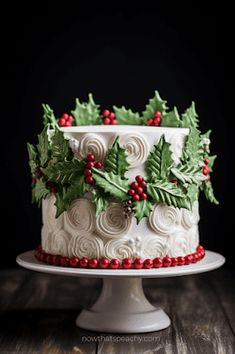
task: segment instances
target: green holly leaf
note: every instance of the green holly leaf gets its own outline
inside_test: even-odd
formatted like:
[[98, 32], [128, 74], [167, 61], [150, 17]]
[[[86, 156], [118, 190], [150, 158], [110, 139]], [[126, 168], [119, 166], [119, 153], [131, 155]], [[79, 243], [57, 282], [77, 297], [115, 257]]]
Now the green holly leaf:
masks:
[[164, 114], [161, 119], [161, 125], [165, 127], [181, 127], [181, 122], [179, 114], [176, 107], [173, 107], [175, 108], [171, 111]]
[[51, 137], [51, 152], [52, 158], [54, 162], [59, 161], [71, 160], [73, 156], [73, 154], [69, 146], [69, 141], [64, 137], [64, 133], [58, 129], [56, 129], [54, 133]]
[[160, 180], [155, 180], [154, 183], [148, 183], [147, 186], [147, 192], [150, 197], [156, 202], [158, 203], [159, 202], [164, 203], [168, 205], [172, 205], [179, 208], [183, 207], [188, 208], [188, 204], [186, 200], [186, 195], [184, 194], [182, 189], [178, 187], [173, 183], [167, 182]]
[[195, 184], [190, 184], [189, 186], [188, 184], [187, 191], [187, 198], [189, 201], [192, 208], [193, 203], [197, 200], [198, 200], [199, 188], [199, 186]]
[[84, 175], [82, 175], [75, 178], [74, 178], [71, 184], [66, 190], [64, 194], [64, 198], [65, 204], [69, 206], [73, 200], [74, 200], [83, 196], [88, 190], [88, 184], [85, 183], [84, 179]]
[[203, 181], [205, 180], [205, 176], [202, 173], [198, 172], [195, 171], [195, 166], [188, 164], [181, 164], [176, 167], [171, 168], [171, 172], [183, 185], [192, 183], [199, 184]]
[[74, 159], [70, 161], [58, 162], [54, 164], [49, 164], [45, 169], [44, 167], [43, 172], [49, 181], [51, 181], [65, 185], [72, 182], [72, 180], [76, 178], [77, 176], [82, 175], [84, 179], [84, 163], [75, 158]]
[[135, 217], [137, 221], [137, 224], [139, 224], [139, 223], [144, 217], [148, 217], [150, 215], [152, 208], [152, 204], [149, 200], [145, 199], [147, 200], [143, 200], [136, 202], [133, 203], [133, 210], [132, 208]]
[[42, 104], [43, 110], [43, 122], [44, 126], [48, 126], [52, 129], [54, 129], [58, 127], [57, 121], [54, 115], [54, 113], [53, 111], [48, 104]]
[[41, 204], [41, 200], [46, 198], [46, 197], [50, 192], [50, 191], [47, 187], [45, 182], [41, 179], [39, 180], [37, 180], [37, 182], [33, 189], [33, 196], [34, 200], [38, 203], [39, 207]]
[[32, 176], [33, 175], [34, 175], [36, 167], [37, 167], [38, 163], [38, 156], [36, 148], [31, 144], [29, 143], [27, 143], [27, 147], [29, 159], [29, 164]]
[[81, 103], [77, 97], [76, 102], [75, 110], [71, 111], [71, 112], [75, 119], [76, 125], [95, 125], [100, 124], [101, 120], [99, 109], [99, 105], [95, 104], [92, 94], [88, 94], [89, 99], [88, 103], [84, 102], [85, 103]]
[[170, 171], [173, 166], [173, 161], [171, 155], [172, 154], [170, 150], [170, 144], [165, 141], [165, 137], [162, 135], [158, 144], [154, 146], [154, 151], [150, 153], [150, 154], [146, 162], [146, 168], [147, 174], [151, 176], [151, 178], [167, 179], [170, 173]]
[[197, 128], [199, 123], [198, 115], [197, 114], [195, 108], [195, 104], [193, 101], [191, 105], [182, 115], [181, 120], [181, 127], [188, 128]]
[[132, 111], [131, 109], [127, 109], [123, 106], [120, 108], [119, 108], [115, 106], [113, 107], [115, 114], [116, 118], [119, 124], [130, 125], [141, 125], [143, 121], [138, 112], [137, 113], [133, 112]]
[[155, 94], [153, 98], [149, 100], [149, 102], [146, 106], [145, 110], [142, 115], [143, 115], [143, 120], [146, 122], [149, 118], [153, 118], [156, 111], [160, 111], [162, 115], [164, 115], [168, 107], [166, 105], [167, 101], [162, 100], [158, 92], [159, 91], [155, 91]]
[[56, 208], [56, 218], [58, 218], [63, 212], [67, 210], [68, 206], [67, 202], [66, 204], [65, 201], [64, 196], [65, 192], [65, 188], [60, 188], [56, 194], [56, 200], [55, 204]]
[[214, 162], [217, 156], [218, 155], [214, 155], [212, 156], [208, 156], [209, 164], [208, 165], [208, 169], [209, 167], [211, 174], [213, 172], [213, 168]]
[[201, 185], [201, 189], [203, 190], [207, 199], [208, 200], [213, 203], [217, 205], [219, 204], [219, 201], [215, 198], [213, 189], [212, 185], [210, 181], [208, 181], [206, 182]]
[[39, 154], [39, 158], [41, 167], [44, 167], [47, 163], [50, 158], [50, 150], [48, 134], [48, 126], [45, 126], [43, 130], [39, 136], [38, 134], [38, 140], [37, 149]]
[[97, 189], [93, 189], [92, 192], [92, 202], [94, 203], [96, 210], [96, 216], [98, 216], [107, 209], [108, 205], [108, 202], [109, 196], [101, 191]]
[[121, 147], [119, 143], [119, 138], [117, 137], [114, 142], [111, 148], [110, 148], [106, 157], [104, 166], [106, 171], [115, 173], [117, 175], [124, 176], [126, 171], [128, 170], [129, 164], [127, 161], [127, 157], [126, 150], [122, 148]]
[[105, 172], [95, 168], [93, 168], [92, 175], [95, 180], [97, 186], [98, 186], [106, 193], [108, 193], [114, 197], [122, 201], [126, 200], [128, 197], [128, 191], [129, 187], [128, 180], [120, 178], [122, 177], [111, 172]]
[[204, 152], [199, 130], [195, 128], [191, 128], [190, 132], [186, 139], [185, 145], [183, 151], [181, 161], [185, 164], [187, 163], [192, 165], [195, 167], [199, 166], [198, 165], [200, 160], [203, 160], [203, 156]]

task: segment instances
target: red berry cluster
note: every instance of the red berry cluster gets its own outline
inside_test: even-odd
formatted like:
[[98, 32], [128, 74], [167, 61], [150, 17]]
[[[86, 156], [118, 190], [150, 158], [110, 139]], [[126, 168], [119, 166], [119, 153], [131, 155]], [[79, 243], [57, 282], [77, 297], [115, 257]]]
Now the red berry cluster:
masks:
[[209, 181], [210, 179], [210, 175], [209, 177], [210, 170], [208, 166], [207, 165], [209, 164], [209, 160], [210, 159], [206, 158], [204, 160], [204, 165], [202, 165], [202, 173], [206, 176], [208, 176], [206, 181]]
[[145, 191], [146, 189], [147, 184], [145, 180], [144, 180], [142, 176], [139, 175], [135, 177], [135, 181], [131, 183], [131, 187], [128, 192], [128, 193], [132, 198], [134, 202], [136, 202], [140, 200], [144, 200], [147, 199], [147, 195]]
[[102, 112], [103, 118], [103, 124], [106, 125], [115, 125], [117, 124], [117, 120], [115, 118], [115, 114], [114, 112], [110, 112], [110, 111], [106, 109]]
[[82, 257], [81, 259], [75, 256], [69, 257], [58, 255], [54, 255], [44, 252], [41, 246], [38, 246], [34, 253], [35, 257], [40, 261], [51, 265], [58, 266], [68, 267], [87, 268], [96, 269], [94, 268], [108, 269], [143, 269], [169, 267], [187, 265], [198, 262], [200, 260], [205, 256], [205, 251], [203, 247], [199, 244], [195, 253], [184, 256], [174, 257], [164, 256], [166, 257], [157, 257], [153, 259], [147, 259], [143, 260], [137, 257], [133, 262], [131, 258], [124, 258], [121, 263], [116, 257], [110, 261], [105, 257], [99, 259], [95, 258]]
[[66, 113], [64, 113], [58, 120], [58, 122], [59, 126], [64, 127], [68, 127], [72, 126], [73, 120], [73, 116]]
[[92, 168], [94, 167], [98, 169], [101, 169], [103, 166], [104, 165], [100, 162], [95, 162], [95, 155], [91, 154], [88, 154], [86, 158], [86, 163], [84, 173], [85, 178], [85, 182], [88, 184], [93, 184], [94, 180], [94, 178], [92, 176]]
[[47, 185], [50, 190], [50, 192], [56, 194], [58, 191], [58, 187], [56, 183], [54, 182], [49, 181], [48, 183], [47, 181]]
[[150, 126], [159, 126], [161, 121], [161, 113], [160, 111], [156, 111], [154, 114], [154, 118], [150, 118], [147, 120], [147, 124]]

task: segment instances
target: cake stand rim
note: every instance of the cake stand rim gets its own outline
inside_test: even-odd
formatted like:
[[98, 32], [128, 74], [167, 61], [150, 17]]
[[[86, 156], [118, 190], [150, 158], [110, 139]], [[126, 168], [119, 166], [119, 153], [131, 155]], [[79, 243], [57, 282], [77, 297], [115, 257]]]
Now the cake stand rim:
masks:
[[169, 267], [146, 269], [118, 269], [114, 270], [110, 269], [95, 269], [62, 267], [45, 264], [38, 261], [34, 256], [34, 251], [32, 250], [20, 254], [17, 256], [16, 261], [18, 265], [29, 270], [59, 275], [83, 277], [114, 278], [118, 277], [141, 278], [160, 278], [190, 275], [202, 273], [214, 270], [222, 266], [225, 262], [225, 257], [218, 253], [207, 250], [204, 258], [198, 262], [193, 264], [181, 266]]

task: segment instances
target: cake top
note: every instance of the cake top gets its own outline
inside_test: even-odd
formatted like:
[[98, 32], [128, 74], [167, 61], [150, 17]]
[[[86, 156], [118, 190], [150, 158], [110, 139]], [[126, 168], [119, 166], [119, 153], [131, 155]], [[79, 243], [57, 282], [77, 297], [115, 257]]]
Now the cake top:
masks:
[[[200, 191], [204, 192], [208, 200], [218, 204], [213, 192], [211, 181], [211, 173], [216, 156], [210, 155], [210, 131], [202, 135], [199, 129], [199, 122], [194, 103], [180, 116], [177, 109], [168, 110], [166, 103], [156, 91], [154, 97], [150, 99], [143, 113], [133, 113], [130, 109], [113, 107], [112, 111], [105, 108], [101, 113], [99, 105], [95, 103], [90, 93], [88, 103], [81, 103], [77, 98], [75, 108], [70, 114], [65, 113], [57, 120], [52, 109], [47, 105], [43, 104], [43, 115], [44, 129], [38, 137], [38, 145], [28, 144], [29, 162], [32, 175], [32, 200], [40, 206], [42, 201], [50, 193], [54, 193], [56, 197], [56, 218], [69, 208], [73, 200], [86, 196], [92, 199], [97, 215], [105, 211], [110, 202], [118, 202], [122, 204], [125, 217], [135, 216], [138, 224], [145, 217], [149, 216], [155, 204], [162, 203], [179, 208], [191, 209], [193, 204], [197, 200]], [[143, 171], [142, 175], [138, 174], [130, 181], [127, 176], [132, 168], [130, 157], [131, 152], [123, 142], [123, 133], [128, 137], [134, 132], [134, 146], [137, 146], [138, 154], [144, 157], [139, 165]], [[176, 160], [173, 155], [171, 143], [166, 139], [169, 131], [180, 143], [179, 132], [185, 134], [180, 147], [180, 156]], [[106, 150], [102, 148], [103, 144], [98, 133], [109, 134], [115, 134], [112, 144]], [[148, 144], [142, 135], [142, 130], [148, 138], [154, 139], [151, 150], [145, 148]], [[79, 132], [78, 140], [69, 134], [74, 132]], [[102, 154], [98, 155], [101, 148]]]

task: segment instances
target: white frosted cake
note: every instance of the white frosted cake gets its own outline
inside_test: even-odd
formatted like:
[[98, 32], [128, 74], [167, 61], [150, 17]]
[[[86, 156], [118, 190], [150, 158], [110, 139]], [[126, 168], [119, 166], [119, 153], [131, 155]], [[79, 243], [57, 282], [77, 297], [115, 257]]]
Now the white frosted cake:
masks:
[[101, 115], [90, 94], [88, 103], [81, 103], [78, 99], [72, 115], [65, 114], [57, 121], [48, 105], [44, 105], [44, 121], [45, 127], [39, 138], [37, 147], [28, 144], [31, 171], [33, 176], [33, 200], [42, 205], [42, 223], [41, 246], [37, 248], [35, 255], [40, 261], [62, 266], [100, 268], [147, 268], [167, 266], [176, 266], [198, 262], [204, 255], [204, 249], [199, 244], [198, 221], [199, 223], [198, 196], [200, 190], [204, 191], [208, 199], [216, 203], [211, 184], [210, 175], [215, 156], [209, 156], [209, 133], [202, 135], [198, 129], [198, 119], [193, 105], [180, 117], [176, 109], [168, 112], [165, 102], [156, 91], [154, 98], [150, 100], [142, 116], [124, 108], [113, 107], [114, 112], [105, 110]]

